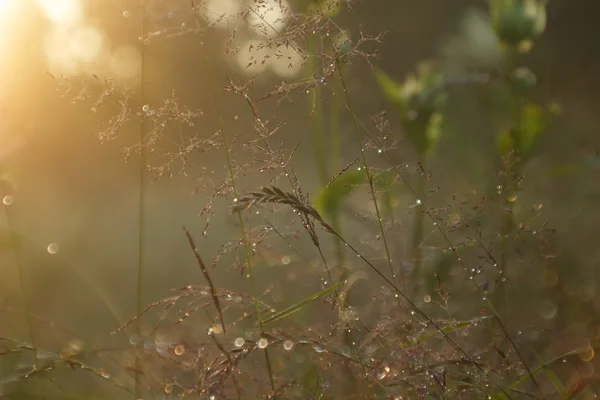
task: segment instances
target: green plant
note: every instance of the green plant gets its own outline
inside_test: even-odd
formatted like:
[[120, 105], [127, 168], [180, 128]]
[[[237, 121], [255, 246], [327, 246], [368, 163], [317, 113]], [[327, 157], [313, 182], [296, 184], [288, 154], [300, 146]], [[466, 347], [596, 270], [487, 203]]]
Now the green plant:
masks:
[[[458, 79], [437, 62], [422, 63], [400, 83], [372, 63], [379, 57], [373, 48], [386, 40], [382, 33], [371, 35], [364, 28], [342, 26], [352, 3], [324, 0], [294, 3], [294, 8], [275, 0], [249, 2], [234, 13], [213, 13], [208, 2], [193, 2], [182, 18], [177, 7], [153, 1], [136, 8], [142, 20], [167, 7], [162, 24], [143, 23], [139, 47], [146, 49], [157, 41], [177, 41], [186, 34], [203, 50], [198, 62], [208, 99], [202, 111], [190, 106], [174, 91], [156, 100], [144, 86], [131, 88], [107, 77], [54, 77], [59, 89], [74, 102], [85, 103], [94, 112], [108, 109], [115, 114], [97, 136], [104, 142], [119, 141], [125, 149], [127, 160], [137, 159], [140, 181], [135, 316], [113, 328], [106, 342], [83, 348], [76, 334], [35, 315], [29, 306], [24, 309], [31, 337], [27, 341], [0, 335], [1, 356], [36, 353], [36, 363], [23, 366], [8, 363], [13, 373], [1, 383], [17, 392], [32, 380], [44, 387], [55, 384], [63, 394], [150, 397], [244, 398], [394, 398], [544, 398], [555, 394], [567, 399], [583, 389], [563, 383], [559, 362], [590, 359], [591, 345], [560, 352], [553, 335], [529, 325], [528, 316], [507, 298], [516, 293], [523, 302], [535, 300], [536, 277], [544, 272], [553, 235], [537, 203], [520, 197], [526, 167], [541, 152], [540, 144], [558, 113], [555, 106], [534, 99], [537, 78], [518, 57], [544, 30], [546, 2], [490, 1], [489, 24], [504, 47], [503, 65], [483, 71], [460, 70], [468, 79]], [[510, 98], [499, 134], [491, 127], [494, 145], [486, 156], [498, 165], [492, 192], [468, 181], [466, 189], [433, 175], [440, 145], [452, 132], [448, 127], [455, 86], [483, 85]], [[185, 227], [180, 239], [190, 245], [179, 264], [197, 264], [192, 283], [173, 289], [170, 296], [145, 305], [149, 246], [145, 219], [151, 199], [148, 175], [157, 180], [189, 175], [201, 182], [198, 190], [204, 202], [197, 215], [204, 220], [171, 221]], [[385, 111], [370, 115], [362, 110], [354, 74], [366, 65], [375, 75], [374, 92], [380, 91], [395, 108], [397, 123], [389, 120]], [[35, 341], [33, 322], [62, 331], [73, 338], [62, 350], [46, 350]], [[210, 44], [226, 36], [226, 56], [241, 57], [251, 77], [224, 73]], [[75, 385], [64, 371], [85, 373], [101, 380], [90, 392]], [[304, 105], [297, 119], [307, 123], [299, 134], [285, 117], [300, 99]], [[227, 237], [219, 248], [206, 245], [208, 237], [221, 229]], [[277, 70], [283, 78], [273, 86], [267, 68]], [[224, 36], [215, 27], [239, 24]], [[298, 73], [287, 77], [275, 61]], [[238, 44], [242, 35], [255, 35], [258, 39]], [[138, 129], [135, 139], [127, 137], [130, 125]], [[415, 153], [402, 152], [405, 140]], [[528, 330], [547, 341], [541, 345]], [[307, 152], [312, 158], [302, 166]]]

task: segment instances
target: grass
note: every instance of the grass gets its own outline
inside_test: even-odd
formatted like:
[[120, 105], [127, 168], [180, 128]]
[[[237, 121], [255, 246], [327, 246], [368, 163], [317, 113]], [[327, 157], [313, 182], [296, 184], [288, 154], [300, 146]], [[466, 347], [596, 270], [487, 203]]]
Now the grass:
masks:
[[[360, 27], [342, 28], [338, 12], [345, 7], [333, 1], [320, 1], [303, 10], [282, 9], [287, 28], [268, 16], [279, 3], [249, 3], [238, 14], [216, 17], [210, 25], [198, 15], [207, 10], [192, 1], [191, 14], [179, 27], [164, 26], [158, 35], [143, 23], [142, 49], [159, 37], [175, 41], [186, 35], [207, 41], [218, 36], [213, 28], [226, 20], [265, 37], [245, 66], [259, 69], [273, 59], [293, 60], [283, 50], [299, 55], [302, 73], [271, 86], [265, 71], [245, 81], [238, 77], [221, 82], [214, 55], [203, 55], [211, 110], [193, 111], [172, 93], [160, 104], [151, 105], [143, 89], [128, 89], [109, 79], [54, 78], [64, 93], [99, 93], [98, 97], [76, 99], [117, 113], [98, 136], [101, 141], [121, 141], [128, 123], [138, 123], [137, 143], [125, 147], [127, 156], [139, 152], [139, 208], [136, 314], [111, 332], [106, 342], [85, 348], [70, 344], [60, 351], [39, 347], [33, 321], [76, 336], [73, 331], [36, 316], [31, 308], [22, 265], [18, 265], [29, 335], [26, 341], [0, 335], [0, 354], [14, 373], [0, 383], [14, 394], [26, 393], [33, 379], [35, 396], [44, 391], [76, 396], [115, 396], [121, 398], [309, 398], [426, 399], [482, 398], [499, 399], [571, 397], [590, 392], [589, 377], [566, 383], [564, 364], [573, 365], [593, 359], [593, 345], [563, 349], [553, 334], [533, 327], [539, 338], [525, 338], [529, 317], [512, 295], [522, 303], [534, 300], [535, 277], [552, 267], [542, 250], [554, 237], [539, 208], [515, 196], [522, 188], [526, 163], [539, 150], [535, 145], [546, 129], [546, 105], [536, 103], [505, 74], [494, 71], [522, 109], [500, 138], [495, 159], [518, 163], [519, 167], [497, 172], [510, 185], [510, 202], [502, 196], [498, 204], [478, 194], [477, 186], [460, 191], [428, 169], [435, 154], [438, 134], [446, 134], [444, 102], [453, 95], [443, 71], [420, 68], [418, 74], [399, 83], [374, 67], [378, 60], [373, 47], [386, 42], [384, 33], [370, 34]], [[198, 215], [206, 218], [201, 240], [192, 234], [195, 221], [185, 221], [184, 235], [203, 282], [173, 289], [170, 296], [144, 305], [146, 279], [148, 171], [158, 179], [203, 170], [205, 204]], [[310, 196], [303, 183], [306, 174], [296, 167], [302, 141], [290, 136], [281, 104], [302, 99], [300, 115], [312, 129], [317, 196]], [[358, 95], [351, 87], [353, 72], [365, 65], [374, 73], [369, 87], [386, 97], [400, 118], [389, 120], [386, 111], [367, 116], [356, 104]], [[215, 227], [208, 222], [218, 212], [236, 227], [235, 237], [215, 250], [198, 245]], [[219, 153], [221, 170], [207, 172], [201, 159]], [[33, 352], [36, 356], [33, 365], [21, 365], [8, 359]], [[228, 40], [227, 55], [239, 55], [235, 29]], [[233, 278], [241, 275], [242, 284], [223, 285], [223, 267]], [[416, 159], [405, 161], [400, 142], [414, 147]], [[228, 115], [234, 104], [245, 108], [240, 129], [238, 114]], [[94, 383], [80, 386], [71, 376], [80, 373]], [[505, 30], [496, 27], [497, 38], [509, 49]], [[493, 10], [494, 19], [514, 10]], [[269, 262], [286, 270], [267, 269]], [[216, 132], [206, 133], [210, 124], [216, 124]], [[9, 218], [9, 232], [14, 236], [13, 220]], [[522, 40], [536, 40], [538, 32]], [[271, 57], [257, 56], [268, 49]], [[136, 90], [142, 104], [134, 102]]]

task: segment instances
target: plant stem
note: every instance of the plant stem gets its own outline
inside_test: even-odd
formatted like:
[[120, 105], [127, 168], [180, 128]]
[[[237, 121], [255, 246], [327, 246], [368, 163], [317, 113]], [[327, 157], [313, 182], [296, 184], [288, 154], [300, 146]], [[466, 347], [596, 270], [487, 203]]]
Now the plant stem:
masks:
[[[416, 211], [414, 215], [411, 240], [412, 240], [411, 247], [411, 254], [414, 265], [413, 275], [422, 273], [422, 250], [421, 246], [423, 241], [424, 231], [424, 219], [425, 215], [420, 205], [426, 202], [426, 177], [419, 177], [415, 188], [417, 196], [418, 205], [415, 209]], [[424, 160], [421, 165], [425, 172], [426, 170], [426, 163]]]
[[[235, 175], [227, 138], [224, 127], [224, 123], [215, 85], [215, 79], [212, 64], [208, 56], [206, 57], [215, 107], [218, 119], [221, 139], [225, 154], [232, 190], [235, 202], [238, 197]], [[264, 334], [264, 329], [262, 315], [259, 304], [257, 291], [252, 266], [251, 254], [246, 235], [245, 226], [241, 211], [237, 211], [245, 254], [246, 262], [248, 270], [248, 274], [251, 284], [252, 295], [257, 313], [261, 334]], [[275, 387], [270, 359], [268, 349], [264, 349], [266, 363], [271, 386], [272, 390], [275, 391]]]
[[359, 131], [356, 115], [353, 109], [342, 72], [342, 66], [339, 60], [339, 57], [336, 57], [336, 67], [345, 97], [347, 107], [349, 109], [354, 130], [359, 148], [364, 169], [368, 180], [370, 191], [375, 209], [378, 224], [385, 249], [392, 282], [396, 284], [396, 275], [393, 268], [390, 252], [386, 236], [382, 218], [377, 199], [372, 175], [366, 157], [364, 148], [362, 144], [362, 138]]
[[[138, 255], [136, 299], [136, 313], [137, 317], [136, 326], [136, 333], [141, 344], [143, 316], [141, 315], [143, 306], [143, 281], [145, 258], [144, 249], [146, 229], [145, 228], [145, 184], [146, 152], [145, 129], [144, 119], [141, 117], [139, 128], [140, 153], [139, 168], [139, 193], [138, 216]], [[140, 381], [142, 365], [140, 356], [138, 350], [135, 361], [136, 365], [135, 372], [135, 393], [136, 399], [142, 398]], [[144, 105], [144, 79], [145, 75], [144, 50], [144, 43], [141, 44], [141, 57], [142, 61], [141, 80], [140, 94], [141, 104]], [[145, 19], [142, 19], [141, 26], [143, 38], [145, 34]], [[145, 13], [144, 3], [141, 10]]]
[[[30, 342], [33, 348], [34, 362], [34, 366], [38, 368], [38, 350], [37, 348], [33, 325], [33, 320], [31, 310], [31, 300], [25, 284], [25, 273], [19, 250], [18, 236], [14, 226], [13, 216], [10, 210], [10, 205], [5, 205], [5, 212], [9, 234], [11, 245], [12, 245], [19, 279], [19, 284], [23, 301], [27, 326]], [[7, 186], [4, 181], [0, 181], [0, 188], [3, 195], [7, 192]]]

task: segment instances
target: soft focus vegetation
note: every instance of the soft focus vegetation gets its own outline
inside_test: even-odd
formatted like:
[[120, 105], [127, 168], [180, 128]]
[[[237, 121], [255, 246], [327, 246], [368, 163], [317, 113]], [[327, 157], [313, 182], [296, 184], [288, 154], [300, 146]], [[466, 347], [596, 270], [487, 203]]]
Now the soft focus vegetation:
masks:
[[113, 399], [195, 398], [218, 399], [593, 399], [599, 389], [595, 353], [600, 338], [598, 280], [599, 175], [598, 51], [593, 42], [600, 4], [562, 0], [370, 0], [0, 0], [0, 52], [3, 84], [0, 132], [0, 189], [4, 212], [0, 220], [0, 396], [8, 398]]

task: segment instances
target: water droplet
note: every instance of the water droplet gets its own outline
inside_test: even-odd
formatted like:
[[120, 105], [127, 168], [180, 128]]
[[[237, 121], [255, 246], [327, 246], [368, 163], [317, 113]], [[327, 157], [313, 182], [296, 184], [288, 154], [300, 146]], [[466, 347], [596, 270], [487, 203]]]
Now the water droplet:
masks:
[[123, 11], [123, 15], [125, 18], [129, 18], [131, 14], [128, 10], [124, 10], [126, 11]]
[[171, 384], [166, 384], [164, 388], [164, 392], [167, 394], [168, 394], [172, 393], [173, 389], [173, 385]]
[[264, 349], [265, 348], [268, 346], [268, 340], [265, 338], [261, 338], [258, 342], [257, 344], [258, 348]]
[[174, 350], [174, 353], [178, 356], [180, 356], [184, 354], [185, 350], [185, 346], [180, 344], [181, 345], [176, 346]]
[[378, 153], [382, 153], [382, 149], [378, 149]]
[[131, 335], [129, 339], [130, 344], [134, 346], [138, 344], [139, 342], [139, 337], [136, 335]]
[[313, 350], [318, 353], [322, 353], [325, 352], [325, 348], [322, 346], [317, 344], [313, 346]]
[[539, 308], [539, 312], [540, 316], [544, 319], [551, 319], [555, 317], [557, 313], [557, 307], [553, 302], [548, 300], [545, 300], [540, 303]]
[[7, 206], [9, 206], [13, 204], [14, 202], [14, 197], [10, 195], [7, 195], [3, 197], [3, 204]]
[[283, 348], [288, 351], [292, 350], [294, 343], [290, 340], [285, 340], [283, 344]]
[[235, 203], [239, 200], [236, 198], [234, 198], [233, 201]]
[[235, 338], [234, 345], [239, 348], [243, 346], [245, 343], [245, 339], [241, 337]]
[[142, 109], [145, 113], [149, 112], [150, 108], [150, 106], [148, 105], [143, 105]]
[[421, 200], [419, 199], [417, 199], [416, 202], [417, 205], [420, 205], [421, 204]]
[[429, 295], [425, 295], [424, 297], [424, 301], [425, 303], [429, 303], [431, 300], [431, 296]]
[[50, 243], [47, 247], [47, 249], [48, 253], [52, 254], [56, 254], [59, 250], [59, 245], [56, 243]]
[[102, 377], [106, 379], [109, 379], [110, 378], [110, 374], [104, 370], [102, 369], [99, 371]]

